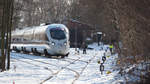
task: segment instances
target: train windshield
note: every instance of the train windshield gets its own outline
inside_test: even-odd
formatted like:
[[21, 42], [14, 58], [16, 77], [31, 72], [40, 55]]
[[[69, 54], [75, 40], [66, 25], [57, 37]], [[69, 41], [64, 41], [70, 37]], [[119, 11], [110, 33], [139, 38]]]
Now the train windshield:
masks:
[[50, 32], [52, 38], [54, 39], [61, 40], [66, 38], [65, 31], [63, 29], [57, 28], [53, 28], [55, 29], [51, 29]]

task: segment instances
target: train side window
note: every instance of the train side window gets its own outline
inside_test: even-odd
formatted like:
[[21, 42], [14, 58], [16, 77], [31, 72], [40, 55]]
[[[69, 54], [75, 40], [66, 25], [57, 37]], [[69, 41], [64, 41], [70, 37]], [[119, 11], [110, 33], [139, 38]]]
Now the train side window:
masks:
[[23, 41], [26, 41], [25, 37], [24, 39], [23, 37]]
[[13, 38], [12, 40], [14, 43], [15, 39], [15, 38]]
[[16, 37], [16, 41], [19, 41], [18, 37], [17, 39]]

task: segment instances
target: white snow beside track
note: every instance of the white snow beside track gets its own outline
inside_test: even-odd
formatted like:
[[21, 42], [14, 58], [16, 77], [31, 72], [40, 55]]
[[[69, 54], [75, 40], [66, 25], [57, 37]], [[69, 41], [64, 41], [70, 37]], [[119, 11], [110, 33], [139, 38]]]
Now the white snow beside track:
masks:
[[[87, 50], [87, 54], [82, 54], [82, 50], [80, 50], [80, 54], [75, 54], [74, 49], [70, 49], [70, 55], [67, 57], [63, 59], [53, 59], [40, 56], [36, 56], [18, 53], [11, 53], [11, 68], [9, 71], [1, 72], [0, 75], [0, 84], [13, 84], [14, 81], [15, 83], [16, 84], [41, 84], [39, 83], [43, 82], [43, 84], [87, 84], [117, 84], [118, 81], [124, 81], [124, 79], [119, 75], [115, 65], [116, 63], [117, 54], [111, 56], [106, 58], [106, 60], [104, 64], [105, 68], [102, 76], [99, 70], [99, 65], [101, 65], [96, 62], [99, 60], [103, 61], [101, 59], [104, 53], [108, 46], [108, 45], [103, 46], [105, 47], [99, 46], [99, 47], [95, 44], [88, 46], [91, 48], [95, 48], [92, 50]], [[107, 71], [111, 71], [113, 73], [107, 74], [106, 74]], [[99, 51], [102, 47], [104, 50]], [[110, 55], [109, 51], [108, 51], [107, 55]], [[46, 79], [50, 77], [52, 77], [50, 79], [46, 80]], [[26, 59], [26, 58], [30, 58], [31, 59]], [[15, 65], [16, 67], [16, 72], [15, 69]], [[34, 60], [29, 60], [32, 59]]]

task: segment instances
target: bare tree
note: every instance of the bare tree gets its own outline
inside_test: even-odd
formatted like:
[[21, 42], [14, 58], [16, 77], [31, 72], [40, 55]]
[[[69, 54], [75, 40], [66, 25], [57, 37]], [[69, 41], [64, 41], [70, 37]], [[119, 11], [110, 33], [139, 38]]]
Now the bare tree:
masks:
[[11, 23], [12, 17], [11, 19], [12, 15], [12, 12], [13, 0], [2, 0], [1, 2], [2, 8], [0, 10], [4, 11], [1, 13], [2, 20], [1, 18], [2, 21], [1, 22], [0, 28], [1, 26], [0, 30], [1, 28], [0, 32], [1, 36], [0, 34], [0, 41], [1, 45], [0, 43], [1, 48], [0, 46], [1, 56], [1, 67], [2, 71], [6, 70], [6, 63], [5, 65], [6, 61], [6, 55], [8, 59], [7, 62], [8, 64], [7, 69], [9, 69], [10, 63], [9, 64], [10, 60], [10, 53], [9, 55], [10, 51], [10, 47], [11, 33], [10, 34], [11, 30]]

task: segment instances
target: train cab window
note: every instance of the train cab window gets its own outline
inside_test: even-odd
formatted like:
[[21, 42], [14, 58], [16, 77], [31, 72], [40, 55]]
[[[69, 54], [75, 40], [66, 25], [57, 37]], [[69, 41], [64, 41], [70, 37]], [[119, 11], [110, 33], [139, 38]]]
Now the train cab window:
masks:
[[61, 40], [66, 38], [65, 31], [63, 29], [57, 28], [52, 29], [50, 30], [50, 34], [53, 39]]

